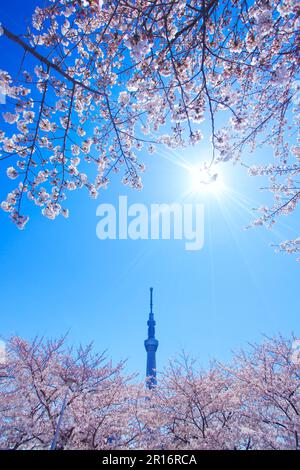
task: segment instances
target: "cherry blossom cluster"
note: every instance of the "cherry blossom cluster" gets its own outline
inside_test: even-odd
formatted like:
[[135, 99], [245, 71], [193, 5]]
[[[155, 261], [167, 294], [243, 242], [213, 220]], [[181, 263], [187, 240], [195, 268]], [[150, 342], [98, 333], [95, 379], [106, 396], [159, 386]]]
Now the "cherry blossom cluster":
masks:
[[[280, 243], [279, 246], [276, 247], [276, 251], [282, 251], [287, 253], [290, 254], [300, 253], [300, 237], [298, 237], [292, 240], [287, 240]], [[300, 262], [300, 258], [297, 258], [297, 261]]]
[[[295, 136], [292, 109], [296, 122], [299, 117], [299, 90], [297, 79], [299, 67], [299, 9], [297, 0], [214, 1], [180, 0], [164, 3], [154, 0], [115, 0], [111, 1], [49, 0], [48, 6], [36, 8], [29, 31], [22, 36], [15, 34], [2, 25], [0, 30], [1, 42], [10, 41], [24, 54], [18, 76], [0, 70], [0, 86], [7, 98], [2, 114], [3, 123], [0, 134], [2, 159], [5, 163], [7, 176], [16, 184], [1, 205], [21, 229], [29, 218], [23, 214], [24, 198], [28, 199], [41, 208], [44, 216], [54, 220], [59, 214], [68, 217], [66, 202], [68, 192], [84, 187], [92, 198], [96, 198], [100, 190], [109, 184], [112, 173], [122, 172], [122, 182], [138, 190], [142, 189], [141, 173], [145, 168], [138, 155], [141, 149], [152, 155], [161, 144], [173, 149], [198, 144], [204, 137], [201, 127], [206, 119], [211, 127], [211, 164], [223, 161], [242, 161], [260, 145], [273, 147], [277, 167], [291, 168], [288, 178], [293, 179], [296, 174], [294, 166], [299, 157], [299, 147]], [[298, 198], [281, 185], [282, 197], [298, 202]]]

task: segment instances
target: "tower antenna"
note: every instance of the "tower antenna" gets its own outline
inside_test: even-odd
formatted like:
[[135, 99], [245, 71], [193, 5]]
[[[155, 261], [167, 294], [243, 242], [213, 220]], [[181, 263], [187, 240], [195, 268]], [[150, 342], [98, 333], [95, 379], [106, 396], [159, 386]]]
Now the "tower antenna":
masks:
[[150, 313], [153, 313], [153, 287], [150, 287]]

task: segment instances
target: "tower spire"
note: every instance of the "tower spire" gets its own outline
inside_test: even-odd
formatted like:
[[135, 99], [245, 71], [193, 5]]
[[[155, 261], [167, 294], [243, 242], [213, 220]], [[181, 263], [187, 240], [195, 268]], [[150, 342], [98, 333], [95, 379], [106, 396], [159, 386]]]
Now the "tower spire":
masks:
[[150, 313], [153, 313], [153, 287], [150, 287]]
[[153, 306], [153, 289], [151, 286], [150, 291], [150, 309], [149, 318], [147, 323], [148, 327], [148, 337], [144, 343], [147, 354], [146, 377], [146, 384], [149, 389], [153, 388], [157, 383], [156, 378], [156, 351], [158, 347], [158, 341], [155, 337], [155, 327], [156, 323], [154, 319]]

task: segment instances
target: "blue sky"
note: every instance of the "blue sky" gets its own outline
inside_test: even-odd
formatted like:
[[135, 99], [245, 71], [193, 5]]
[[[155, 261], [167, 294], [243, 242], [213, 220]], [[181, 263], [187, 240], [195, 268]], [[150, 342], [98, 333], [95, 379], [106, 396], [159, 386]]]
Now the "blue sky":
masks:
[[[4, 337], [15, 334], [28, 338], [38, 335], [57, 336], [69, 330], [69, 342], [77, 344], [93, 341], [97, 350], [107, 349], [114, 360], [128, 358], [128, 370], [144, 372], [146, 359], [143, 342], [146, 336], [146, 323], [149, 310], [149, 287], [154, 286], [154, 308], [157, 324], [157, 336], [160, 342], [157, 357], [159, 370], [182, 349], [198, 358], [205, 367], [211, 357], [228, 361], [232, 351], [262, 338], [261, 334], [272, 335], [280, 332], [287, 335], [294, 331], [299, 337], [298, 304], [299, 266], [294, 257], [275, 253], [270, 244], [299, 235], [297, 213], [289, 218], [284, 218], [271, 232], [263, 228], [243, 230], [252, 218], [251, 209], [270, 199], [259, 190], [264, 181], [246, 176], [245, 169], [228, 164], [221, 169], [227, 190], [217, 195], [207, 194], [192, 194], [182, 198], [191, 188], [190, 176], [180, 163], [183, 159], [190, 163], [199, 163], [207, 157], [208, 147], [205, 143], [197, 147], [176, 152], [160, 151], [153, 155], [140, 154], [147, 168], [144, 178], [144, 191], [138, 192], [122, 187], [117, 174], [108, 190], [101, 193], [97, 201], [91, 200], [84, 191], [71, 192], [69, 199], [70, 218], [50, 221], [31, 208], [31, 218], [24, 231], [18, 231], [4, 212], [0, 211], [0, 335]], [[185, 252], [183, 240], [163, 240], [112, 240], [100, 241], [96, 236], [96, 208], [102, 201], [117, 204], [119, 194], [128, 195], [128, 203], [140, 202], [144, 203], [201, 202], [205, 205], [205, 237], [203, 249], [197, 252]], [[36, 1], [20, 2], [13, 0], [1, 4], [1, 21], [18, 32], [24, 31], [24, 19], [33, 9]], [[14, 50], [2, 47], [0, 37], [1, 56], [0, 68], [13, 66]], [[5, 173], [5, 166], [0, 164], [0, 199], [5, 199], [9, 185]], [[271, 150], [267, 148], [248, 160], [271, 158]], [[21, 7], [24, 14], [17, 14]]]

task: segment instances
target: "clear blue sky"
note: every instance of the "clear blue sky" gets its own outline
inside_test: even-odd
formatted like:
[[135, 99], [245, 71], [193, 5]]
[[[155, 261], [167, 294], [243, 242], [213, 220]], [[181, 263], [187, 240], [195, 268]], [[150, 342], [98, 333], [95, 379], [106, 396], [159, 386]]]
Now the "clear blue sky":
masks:
[[[299, 266], [294, 257], [275, 253], [269, 244], [299, 235], [299, 211], [288, 219], [284, 218], [271, 232], [264, 228], [243, 230], [252, 218], [250, 209], [269, 199], [259, 188], [264, 184], [261, 180], [248, 177], [242, 168], [225, 166], [223, 178], [228, 189], [217, 197], [209, 194], [189, 196], [185, 201], [203, 202], [205, 206], [205, 238], [203, 250], [196, 252], [184, 251], [184, 241], [99, 241], [96, 236], [96, 208], [100, 202], [117, 203], [119, 194], [128, 195], [129, 203], [179, 202], [191, 185], [189, 176], [178, 163], [182, 158], [193, 163], [205, 160], [207, 149], [204, 145], [173, 154], [163, 151], [151, 156], [141, 155], [148, 169], [144, 177], [144, 190], [140, 193], [129, 190], [122, 186], [117, 175], [109, 189], [101, 194], [97, 201], [91, 200], [84, 191], [71, 192], [69, 200], [70, 218], [50, 221], [31, 208], [31, 218], [24, 231], [19, 231], [10, 221], [4, 212], [0, 211], [0, 319], [0, 335], [6, 337], [14, 333], [29, 339], [36, 335], [57, 336], [69, 330], [69, 342], [77, 344], [93, 341], [97, 350], [107, 349], [114, 360], [128, 357], [128, 370], [145, 371], [145, 355], [143, 341], [146, 336], [146, 323], [149, 310], [149, 287], [154, 286], [154, 308], [157, 324], [157, 336], [160, 342], [157, 361], [159, 370], [182, 349], [196, 356], [205, 366], [210, 358], [229, 360], [232, 351], [261, 338], [261, 334], [271, 335], [280, 332], [287, 335], [293, 331], [299, 336], [298, 304]], [[1, 4], [0, 21], [20, 33], [24, 31], [24, 19], [38, 2], [32, 0], [25, 2], [12, 0]], [[0, 37], [0, 68], [13, 67], [15, 49], [4, 48]], [[0, 198], [5, 199], [9, 184], [5, 172], [5, 165], [0, 164]], [[266, 149], [257, 159], [266, 157], [270, 150]]]

